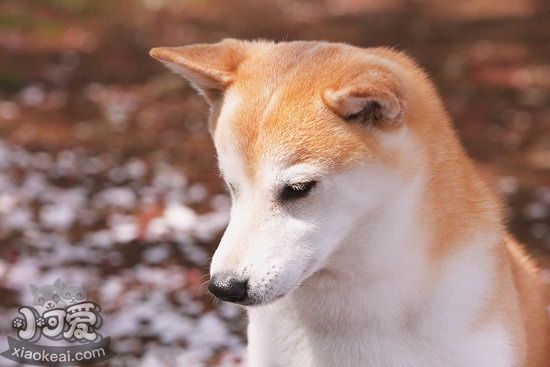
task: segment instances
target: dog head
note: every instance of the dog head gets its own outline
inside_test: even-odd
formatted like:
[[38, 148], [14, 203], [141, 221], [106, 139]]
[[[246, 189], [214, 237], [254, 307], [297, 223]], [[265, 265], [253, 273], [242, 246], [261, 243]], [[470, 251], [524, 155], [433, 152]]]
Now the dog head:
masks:
[[328, 266], [330, 257], [366, 217], [373, 216], [380, 205], [398, 190], [412, 166], [406, 165], [414, 151], [410, 130], [419, 129], [412, 116], [419, 116], [412, 91], [407, 87], [415, 83], [404, 79], [412, 77], [422, 85], [428, 84], [423, 74], [405, 55], [385, 49], [363, 49], [341, 44], [318, 42], [294, 42], [282, 43], [225, 40], [219, 43], [152, 49], [151, 55], [188, 79], [211, 105], [209, 125], [216, 147], [220, 169], [232, 198], [231, 219], [212, 261], [210, 290], [221, 299], [247, 305], [266, 304], [287, 294], [315, 272]]

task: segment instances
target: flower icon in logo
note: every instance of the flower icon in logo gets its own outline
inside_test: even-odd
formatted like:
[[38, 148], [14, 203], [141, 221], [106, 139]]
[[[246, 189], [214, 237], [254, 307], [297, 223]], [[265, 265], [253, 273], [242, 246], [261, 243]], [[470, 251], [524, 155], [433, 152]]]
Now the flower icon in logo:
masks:
[[45, 321], [43, 317], [38, 317], [36, 320], [36, 324], [39, 328], [43, 328], [45, 324]]
[[25, 323], [23, 319], [19, 317], [16, 317], [12, 322], [13, 329], [14, 328], [18, 330], [23, 329]]

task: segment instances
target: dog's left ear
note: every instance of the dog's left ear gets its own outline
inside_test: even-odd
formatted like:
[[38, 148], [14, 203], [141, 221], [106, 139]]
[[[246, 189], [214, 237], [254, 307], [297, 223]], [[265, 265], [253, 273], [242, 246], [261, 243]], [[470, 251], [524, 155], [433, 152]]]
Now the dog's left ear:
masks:
[[350, 121], [359, 121], [365, 123], [377, 124], [387, 121], [395, 123], [400, 121], [403, 114], [402, 103], [397, 96], [396, 92], [386, 85], [378, 85], [374, 83], [365, 82], [351, 85], [338, 90], [330, 89], [325, 90], [322, 94], [322, 98], [326, 105], [336, 114], [345, 120]]
[[169, 68], [189, 80], [195, 89], [199, 91], [207, 100], [211, 105], [219, 101], [223, 95], [223, 91], [231, 84], [233, 75], [236, 70], [245, 57], [245, 48], [242, 42], [232, 39], [227, 39], [218, 43], [212, 44], [198, 44], [180, 47], [162, 47], [154, 48], [150, 51], [150, 55], [154, 58], [162, 62]]

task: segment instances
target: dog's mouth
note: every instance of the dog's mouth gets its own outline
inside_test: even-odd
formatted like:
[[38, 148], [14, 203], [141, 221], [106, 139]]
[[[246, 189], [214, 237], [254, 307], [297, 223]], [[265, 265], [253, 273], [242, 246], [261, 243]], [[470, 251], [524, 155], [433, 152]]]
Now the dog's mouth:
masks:
[[315, 261], [310, 261], [301, 273], [298, 281], [287, 283], [287, 285], [282, 284], [279, 277], [275, 277], [268, 283], [263, 282], [255, 283], [250, 283], [250, 286], [247, 290], [246, 298], [238, 301], [232, 300], [225, 300], [245, 307], [266, 306], [282, 299], [291, 293], [310, 277], [318, 271], [314, 268]]
[[252, 281], [248, 280], [244, 281], [237, 277], [229, 278], [223, 274], [212, 276], [208, 289], [211, 293], [220, 300], [248, 307], [267, 305], [284, 297], [299, 285], [293, 286], [284, 285], [276, 275], [268, 279], [268, 274], [259, 281]]
[[265, 306], [271, 304], [277, 301], [282, 299], [292, 292], [293, 288], [289, 290], [283, 291], [276, 293], [268, 293], [256, 295], [251, 295], [245, 302], [240, 305], [248, 307]]
[[234, 301], [228, 300], [230, 301], [224, 300], [227, 302], [233, 303], [245, 307], [254, 307], [265, 306], [273, 303], [283, 298], [291, 292], [278, 293], [274, 295], [268, 294], [251, 294], [245, 299], [241, 301]]
[[240, 272], [229, 271], [225, 270], [214, 273], [211, 278], [209, 284], [208, 289], [210, 293], [220, 300], [246, 307], [263, 306], [268, 305], [285, 297], [291, 293], [318, 270], [319, 262], [316, 258], [309, 258], [301, 264], [299, 268], [294, 264], [294, 269], [289, 270], [289, 264], [271, 264], [267, 267], [268, 271], [262, 272], [252, 272], [248, 271]]

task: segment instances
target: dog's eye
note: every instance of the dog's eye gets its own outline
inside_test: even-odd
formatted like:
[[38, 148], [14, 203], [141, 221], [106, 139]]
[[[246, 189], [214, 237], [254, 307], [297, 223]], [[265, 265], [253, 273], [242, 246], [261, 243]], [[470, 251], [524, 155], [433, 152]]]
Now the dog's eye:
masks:
[[286, 201], [293, 200], [306, 197], [312, 190], [316, 186], [317, 182], [315, 181], [311, 181], [307, 182], [301, 183], [296, 183], [285, 186], [282, 191], [280, 196], [282, 201]]

